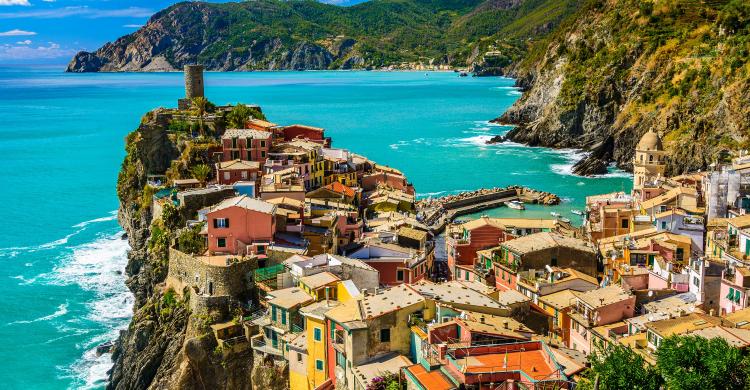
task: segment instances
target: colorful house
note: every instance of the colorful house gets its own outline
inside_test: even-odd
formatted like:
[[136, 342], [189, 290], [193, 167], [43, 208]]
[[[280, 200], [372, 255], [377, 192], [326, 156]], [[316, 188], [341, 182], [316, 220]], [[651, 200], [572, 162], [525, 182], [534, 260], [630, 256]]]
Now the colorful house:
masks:
[[612, 285], [606, 287], [581, 293], [576, 298], [576, 303], [569, 315], [571, 322], [569, 347], [588, 355], [593, 351], [591, 332], [592, 328], [617, 322], [633, 316], [635, 311], [635, 296], [625, 291], [620, 286]]
[[252, 129], [228, 129], [222, 136], [222, 161], [239, 160], [253, 161], [262, 165], [265, 161], [272, 145], [271, 132]]
[[225, 200], [210, 208], [206, 215], [207, 222], [208, 253], [214, 254], [250, 255], [265, 256], [266, 247], [271, 244], [276, 228], [276, 206], [258, 199], [251, 198], [246, 196], [238, 196]]
[[721, 315], [726, 314], [741, 310], [749, 306], [750, 299], [748, 299], [750, 291], [750, 268], [743, 266], [735, 266], [727, 269], [722, 273], [722, 277], [720, 291], [720, 305]]
[[223, 161], [216, 164], [217, 178], [219, 184], [227, 185], [242, 181], [248, 181], [255, 182], [260, 176], [260, 163], [254, 161], [250, 161], [235, 159], [236, 160]]

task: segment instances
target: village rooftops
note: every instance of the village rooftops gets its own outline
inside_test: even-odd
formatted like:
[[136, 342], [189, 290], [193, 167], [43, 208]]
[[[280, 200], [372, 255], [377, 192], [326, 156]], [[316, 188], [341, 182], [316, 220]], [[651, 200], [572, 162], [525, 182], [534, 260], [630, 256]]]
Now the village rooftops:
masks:
[[503, 291], [497, 291], [497, 302], [502, 306], [510, 307], [517, 304], [531, 301], [531, 299], [522, 293], [516, 290], [507, 290]]
[[274, 123], [267, 121], [253, 118], [249, 120], [250, 124], [256, 126], [264, 128], [271, 128], [279, 126], [275, 123]]
[[273, 198], [265, 201], [268, 203], [279, 205], [289, 206], [295, 208], [300, 208], [304, 207], [304, 202], [293, 198], [283, 196], [281, 197]]
[[200, 183], [201, 182], [194, 178], [190, 178], [188, 179], [175, 179], [172, 181], [174, 185], [180, 187], [180, 186], [195, 185], [199, 185]]
[[674, 335], [679, 335], [718, 325], [720, 321], [718, 318], [709, 316], [701, 313], [692, 313], [685, 316], [667, 319], [651, 322], [645, 324], [646, 328], [664, 338]]
[[746, 308], [724, 315], [722, 323], [724, 324], [728, 324], [736, 328], [745, 328], [750, 329], [750, 308]]
[[[677, 187], [670, 190], [665, 193], [645, 201], [640, 204], [641, 209], [647, 210], [655, 207], [661, 205], [668, 203], [676, 199], [681, 195], [687, 195], [691, 197], [697, 197], [697, 192], [694, 188], [686, 187]], [[686, 208], [679, 204], [676, 206]], [[698, 211], [696, 210], [687, 210], [690, 211]]]
[[560, 366], [549, 352], [548, 348], [540, 341], [525, 342], [488, 346], [479, 346], [449, 350], [450, 362], [457, 370], [465, 375], [489, 374], [518, 371], [535, 381], [542, 380], [565, 379]]
[[731, 346], [738, 348], [747, 348], [750, 344], [750, 329], [745, 329], [731, 328], [719, 326], [714, 326], [692, 331], [687, 333], [687, 335], [703, 337], [707, 339], [722, 338]]
[[405, 369], [406, 373], [415, 379], [424, 390], [450, 390], [456, 388], [450, 380], [439, 370], [427, 371], [422, 364], [415, 364]]
[[750, 228], [750, 214], [746, 214], [744, 215], [727, 219], [727, 224], [731, 225], [736, 228], [741, 230], [742, 229]]
[[397, 169], [384, 165], [378, 164], [374, 164], [374, 165], [373, 169], [376, 171], [380, 171], [384, 172], [391, 173], [401, 176], [403, 176], [403, 173]]
[[323, 187], [324, 188], [351, 198], [355, 196], [355, 190], [337, 181]]
[[350, 330], [353, 329], [358, 329], [367, 328], [367, 324], [363, 321], [363, 317], [360, 308], [360, 304], [361, 300], [357, 299], [352, 299], [347, 301], [346, 301], [326, 312], [326, 317]]
[[234, 170], [245, 169], [250, 170], [254, 169], [256, 170], [260, 168], [260, 163], [255, 161], [249, 161], [237, 159], [228, 161], [224, 161], [217, 163], [218, 168], [222, 170]]
[[557, 310], [561, 310], [575, 305], [575, 299], [582, 293], [569, 289], [564, 290], [549, 294], [539, 298], [539, 301], [547, 305], [552, 307]]
[[467, 305], [497, 309], [504, 308], [500, 303], [481, 293], [461, 284], [456, 281], [452, 281], [444, 283], [435, 283], [423, 280], [411, 285], [412, 288], [422, 295], [433, 300], [448, 304], [461, 305]]
[[325, 316], [327, 312], [334, 308], [339, 306], [341, 303], [337, 301], [333, 300], [321, 300], [323, 301], [316, 302], [303, 307], [300, 309], [300, 313], [306, 316], [310, 316], [322, 320]]
[[596, 309], [610, 305], [614, 303], [629, 299], [633, 296], [624, 290], [620, 285], [611, 285], [609, 286], [580, 293], [577, 299], [592, 309]]
[[266, 214], [275, 214], [277, 206], [262, 200], [243, 195], [223, 200], [210, 208], [208, 212], [212, 212], [232, 207], [238, 207]]
[[365, 319], [375, 318], [388, 313], [420, 303], [425, 302], [425, 298], [409, 286], [403, 284], [382, 290], [373, 295], [368, 295], [360, 301]]
[[644, 308], [647, 313], [658, 313], [677, 314], [677, 315], [695, 312], [696, 308], [697, 297], [692, 293], [689, 292], [680, 294], [644, 304]]
[[268, 294], [272, 298], [268, 300], [268, 303], [286, 309], [291, 309], [300, 305], [304, 305], [308, 303], [313, 302], [313, 298], [303, 290], [297, 287], [287, 288], [273, 291]]
[[308, 151], [313, 150], [317, 150], [322, 149], [322, 146], [318, 143], [311, 141], [299, 139], [294, 140], [286, 143], [286, 145], [289, 145], [294, 147], [298, 147]]
[[394, 352], [390, 352], [385, 354], [377, 356], [367, 361], [353, 367], [352, 370], [357, 380], [363, 387], [369, 385], [373, 379], [382, 375], [385, 373], [393, 373], [398, 374], [403, 367], [411, 366], [413, 363], [406, 357]]
[[270, 132], [252, 129], [227, 129], [223, 135], [222, 134], [222, 139], [242, 138], [263, 139], [270, 139], [272, 135]]
[[322, 272], [315, 274], [311, 275], [300, 278], [300, 282], [309, 288], [313, 290], [317, 289], [324, 286], [340, 281], [340, 278], [333, 274], [329, 272]]
[[427, 239], [428, 233], [424, 231], [408, 227], [402, 227], [398, 229], [397, 235], [420, 241]]
[[512, 338], [521, 339], [528, 339], [533, 332], [532, 330], [520, 322], [510, 317], [491, 315], [468, 311], [463, 311], [465, 314], [465, 318], [461, 319], [467, 330], [478, 333], [494, 335], [500, 335]]
[[590, 246], [584, 241], [580, 239], [565, 236], [557, 233], [545, 232], [539, 232], [507, 241], [500, 244], [515, 253], [522, 254], [559, 247], [565, 247], [585, 252], [596, 253], [595, 249]]

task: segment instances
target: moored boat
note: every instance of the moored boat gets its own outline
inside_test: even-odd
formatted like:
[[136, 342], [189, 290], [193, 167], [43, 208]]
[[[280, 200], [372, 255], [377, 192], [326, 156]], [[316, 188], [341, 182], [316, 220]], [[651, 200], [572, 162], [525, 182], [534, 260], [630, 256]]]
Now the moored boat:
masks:
[[572, 213], [580, 216], [583, 216], [583, 212], [579, 210], [571, 210]]
[[549, 213], [551, 214], [551, 215], [555, 217], [556, 217], [556, 218], [561, 216], [562, 215], [556, 212], [553, 211]]
[[507, 207], [510, 208], [518, 210], [525, 210], [525, 206], [523, 202], [517, 201], [513, 200], [515, 201], [510, 201], [504, 202]]

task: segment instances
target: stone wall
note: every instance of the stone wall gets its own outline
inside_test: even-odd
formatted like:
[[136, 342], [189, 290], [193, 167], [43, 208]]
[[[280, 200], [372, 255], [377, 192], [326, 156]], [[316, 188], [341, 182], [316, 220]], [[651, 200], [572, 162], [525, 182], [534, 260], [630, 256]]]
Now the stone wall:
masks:
[[189, 300], [189, 307], [193, 315], [207, 315], [213, 312], [218, 314], [218, 318], [227, 318], [229, 315], [229, 305], [232, 297], [227, 296], [209, 296], [194, 294], [192, 294]]
[[211, 296], [227, 296], [237, 299], [242, 299], [253, 288], [252, 273], [257, 265], [256, 261], [250, 260], [231, 263], [227, 266], [212, 265], [207, 263], [200, 257], [190, 255], [170, 247], [169, 268], [167, 279], [167, 286], [172, 288], [177, 292], [181, 294], [186, 287], [191, 288], [191, 298], [196, 295]]
[[182, 207], [182, 213], [185, 218], [189, 219], [193, 218], [200, 209], [217, 204], [223, 200], [235, 196], [235, 190], [231, 187], [218, 187], [214, 188], [208, 188], [178, 192], [177, 197]]
[[510, 189], [477, 196], [468, 197], [445, 203], [444, 206], [445, 209], [449, 209], [460, 208], [466, 206], [493, 200], [505, 198], [514, 196], [518, 195], [516, 189]]
[[200, 65], [185, 65], [184, 70], [186, 99], [191, 99], [204, 96], [204, 82], [203, 75], [204, 67]]

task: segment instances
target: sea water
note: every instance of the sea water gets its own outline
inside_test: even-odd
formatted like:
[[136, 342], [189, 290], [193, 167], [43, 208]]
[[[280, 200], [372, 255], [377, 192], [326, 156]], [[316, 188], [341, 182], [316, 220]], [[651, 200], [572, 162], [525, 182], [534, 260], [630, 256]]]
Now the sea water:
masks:
[[[158, 106], [172, 107], [184, 93], [181, 74], [64, 74], [61, 67], [0, 67], [0, 201], [3, 221], [0, 225], [0, 288], [3, 294], [0, 300], [0, 381], [4, 388], [101, 388], [111, 364], [109, 355], [96, 356], [95, 346], [115, 338], [120, 330], [126, 328], [131, 315], [133, 300], [124, 284], [127, 246], [116, 220], [116, 177], [124, 154], [123, 138], [137, 126], [143, 113]], [[614, 170], [604, 177], [584, 178], [571, 175], [572, 164], [583, 155], [577, 151], [527, 147], [511, 143], [485, 145], [490, 136], [506, 133], [510, 128], [489, 124], [521, 95], [510, 78], [462, 78], [454, 73], [391, 72], [258, 72], [250, 73], [206, 73], [206, 95], [213, 103], [253, 103], [261, 105], [269, 120], [281, 124], [301, 123], [325, 128], [334, 144], [404, 171], [421, 197], [438, 196], [479, 188], [518, 184], [558, 194], [564, 202], [555, 208], [534, 206], [523, 212], [504, 208], [483, 212], [495, 216], [549, 217], [553, 209], [578, 222], [570, 210], [583, 208], [586, 195], [630, 189], [631, 176]]]

